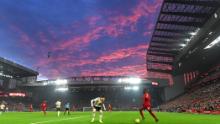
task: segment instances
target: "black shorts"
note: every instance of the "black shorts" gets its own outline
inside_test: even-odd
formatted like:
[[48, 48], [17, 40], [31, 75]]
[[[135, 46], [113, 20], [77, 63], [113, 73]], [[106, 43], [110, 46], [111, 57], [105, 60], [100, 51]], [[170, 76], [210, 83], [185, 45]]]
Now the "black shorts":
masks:
[[65, 108], [66, 112], [67, 111], [71, 110], [69, 108]]
[[61, 111], [61, 108], [56, 108], [57, 111]]
[[97, 110], [95, 111], [99, 111], [103, 108], [96, 106], [93, 107]]

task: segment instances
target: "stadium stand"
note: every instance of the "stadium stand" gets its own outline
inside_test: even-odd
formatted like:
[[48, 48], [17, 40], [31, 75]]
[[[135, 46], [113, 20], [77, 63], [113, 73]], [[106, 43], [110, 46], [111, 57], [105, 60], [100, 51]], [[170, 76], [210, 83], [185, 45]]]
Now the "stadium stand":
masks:
[[162, 111], [179, 112], [184, 112], [203, 113], [207, 113], [220, 114], [220, 74], [219, 65], [211, 69], [206, 73], [205, 74], [201, 74], [194, 82], [190, 82], [193, 84], [189, 84], [188, 88], [186, 93], [181, 96], [162, 105], [160, 107]]

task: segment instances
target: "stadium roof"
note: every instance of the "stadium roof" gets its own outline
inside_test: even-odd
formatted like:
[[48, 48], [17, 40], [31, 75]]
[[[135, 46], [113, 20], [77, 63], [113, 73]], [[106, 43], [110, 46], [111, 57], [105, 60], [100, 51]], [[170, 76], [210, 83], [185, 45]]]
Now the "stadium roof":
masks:
[[147, 54], [147, 65], [148, 71], [154, 71], [159, 72], [172, 73], [174, 69], [173, 65], [175, 60], [181, 52], [183, 52], [186, 47], [190, 45], [189, 42], [194, 38], [204, 25], [211, 16], [215, 15], [214, 14], [220, 6], [220, 0], [164, 0], [155, 28], [153, 33]]
[[17, 78], [27, 77], [32, 76], [37, 76], [39, 73], [35, 71], [21, 65], [15, 63], [11, 61], [5, 59], [1, 57], [0, 58], [0, 72], [2, 75], [6, 75], [6, 77]]

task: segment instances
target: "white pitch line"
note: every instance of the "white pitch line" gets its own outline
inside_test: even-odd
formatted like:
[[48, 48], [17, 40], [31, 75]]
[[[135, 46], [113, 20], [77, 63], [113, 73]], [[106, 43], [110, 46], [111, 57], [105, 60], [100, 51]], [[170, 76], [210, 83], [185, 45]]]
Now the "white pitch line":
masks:
[[64, 119], [56, 120], [45, 121], [37, 122], [29, 123], [32, 124], [40, 124], [54, 122], [63, 121], [76, 119], [79, 118], [86, 117], [84, 116], [79, 116], [81, 117], [76, 117]]

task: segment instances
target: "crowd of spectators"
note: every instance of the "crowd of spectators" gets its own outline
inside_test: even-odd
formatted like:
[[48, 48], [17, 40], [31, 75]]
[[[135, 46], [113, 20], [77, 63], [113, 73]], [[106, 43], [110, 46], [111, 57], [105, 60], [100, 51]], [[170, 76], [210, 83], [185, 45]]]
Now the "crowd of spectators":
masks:
[[160, 106], [160, 109], [164, 111], [175, 112], [184, 112], [203, 113], [220, 113], [220, 82], [215, 82], [213, 83], [205, 86], [201, 86], [201, 88], [193, 89], [189, 91], [181, 96]]

